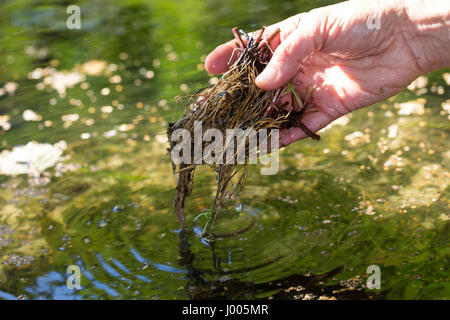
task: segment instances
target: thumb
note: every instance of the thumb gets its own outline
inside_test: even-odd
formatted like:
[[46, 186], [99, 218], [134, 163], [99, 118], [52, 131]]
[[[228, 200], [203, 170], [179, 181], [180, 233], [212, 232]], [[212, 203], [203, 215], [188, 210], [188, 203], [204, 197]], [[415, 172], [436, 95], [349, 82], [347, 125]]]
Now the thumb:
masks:
[[281, 87], [291, 79], [298, 71], [298, 67], [303, 60], [313, 53], [316, 48], [316, 37], [318, 37], [317, 26], [309, 22], [309, 26], [306, 30], [301, 23], [276, 49], [271, 59], [261, 74], [256, 79], [256, 85], [264, 90], [273, 90]]

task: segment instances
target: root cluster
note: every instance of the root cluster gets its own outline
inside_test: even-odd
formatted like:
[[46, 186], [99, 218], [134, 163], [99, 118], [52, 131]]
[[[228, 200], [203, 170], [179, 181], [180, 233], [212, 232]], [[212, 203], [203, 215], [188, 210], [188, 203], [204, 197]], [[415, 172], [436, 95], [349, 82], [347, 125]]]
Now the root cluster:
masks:
[[[309, 131], [301, 122], [302, 116], [310, 100], [311, 89], [303, 100], [297, 94], [289, 82], [286, 87], [271, 91], [265, 91], [255, 86], [255, 78], [262, 72], [272, 56], [271, 41], [279, 32], [279, 30], [264, 36], [264, 28], [252, 38], [240, 29], [240, 34], [235, 27], [233, 31], [236, 39], [236, 47], [230, 59], [237, 58], [228, 71], [213, 85], [203, 89], [196, 93], [182, 98], [187, 101], [185, 113], [178, 121], [169, 124], [168, 133], [170, 143], [169, 154], [180, 141], [172, 141], [171, 137], [176, 129], [185, 129], [194, 137], [195, 122], [201, 121], [202, 134], [209, 129], [216, 129], [223, 133], [225, 138], [227, 129], [253, 129], [257, 132], [261, 129], [267, 129], [269, 141], [271, 129], [286, 129], [294, 127], [301, 127], [311, 138], [320, 139], [317, 135]], [[219, 158], [224, 159], [220, 162], [207, 164], [216, 172], [217, 182], [217, 190], [213, 205], [216, 218], [224, 199], [239, 193], [244, 186], [248, 171], [248, 160], [244, 163], [237, 163], [237, 154], [230, 162], [225, 159], [224, 153], [230, 143], [235, 146], [235, 140], [225, 141]], [[192, 191], [194, 174], [197, 164], [194, 159], [194, 140], [180, 142], [192, 144], [186, 150], [191, 150], [192, 161], [188, 163], [178, 163], [172, 159], [172, 165], [177, 184], [174, 204], [175, 212], [183, 228], [186, 228], [184, 207], [186, 198]], [[287, 108], [287, 102], [283, 105], [279, 105], [280, 97], [291, 94], [291, 108]], [[259, 150], [258, 145], [254, 146], [247, 143], [245, 147], [245, 154], [250, 155], [250, 148], [257, 148], [256, 152], [270, 152], [270, 150]], [[208, 143], [202, 141], [204, 148]]]

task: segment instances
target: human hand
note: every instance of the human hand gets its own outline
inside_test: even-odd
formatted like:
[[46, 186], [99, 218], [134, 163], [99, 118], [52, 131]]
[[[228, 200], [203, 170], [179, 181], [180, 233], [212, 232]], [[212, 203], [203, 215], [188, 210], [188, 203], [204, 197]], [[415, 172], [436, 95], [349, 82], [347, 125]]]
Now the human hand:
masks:
[[[363, 0], [359, 1], [349, 1], [317, 9], [294, 16], [266, 28], [264, 34], [269, 34], [279, 27], [280, 32], [271, 42], [271, 47], [274, 51], [273, 57], [265, 69], [256, 79], [256, 83], [261, 89], [272, 90], [281, 87], [290, 81], [300, 96], [305, 96], [308, 87], [313, 87], [312, 97], [316, 112], [312, 113], [305, 112], [301, 122], [312, 131], [316, 132], [341, 116], [355, 110], [384, 100], [402, 90], [419, 75], [432, 70], [432, 65], [441, 62], [439, 57], [432, 56], [426, 52], [430, 39], [422, 38], [419, 46], [416, 42], [418, 35], [416, 21], [412, 21], [412, 16], [404, 1], [384, 1]], [[224, 73], [228, 68], [227, 63], [235, 46], [232, 40], [218, 47], [206, 58], [205, 67], [211, 74]], [[284, 146], [308, 136], [299, 127], [280, 131], [280, 145]], [[380, 23], [379, 28], [374, 23], [377, 19]], [[445, 18], [443, 25], [445, 30]]]

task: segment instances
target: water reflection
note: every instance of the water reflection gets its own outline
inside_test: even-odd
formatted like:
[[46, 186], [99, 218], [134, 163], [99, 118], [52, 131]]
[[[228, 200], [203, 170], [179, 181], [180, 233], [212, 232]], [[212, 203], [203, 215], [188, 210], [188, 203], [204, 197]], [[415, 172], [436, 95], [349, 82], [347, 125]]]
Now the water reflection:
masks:
[[[257, 266], [239, 269], [231, 271], [225, 271], [221, 266], [222, 259], [216, 255], [214, 243], [210, 244], [212, 258], [212, 262], [214, 271], [199, 268], [194, 266], [196, 260], [195, 255], [191, 252], [187, 234], [181, 231], [179, 244], [180, 250], [180, 256], [179, 263], [188, 271], [187, 276], [188, 280], [185, 289], [190, 299], [197, 299], [201, 300], [208, 299], [216, 300], [221, 299], [254, 299], [271, 292], [269, 299], [351, 299], [355, 298], [364, 299], [383, 298], [386, 292], [376, 292], [373, 294], [369, 294], [361, 290], [361, 288], [356, 289], [351, 287], [338, 285], [324, 285], [324, 281], [330, 279], [335, 275], [342, 271], [342, 267], [336, 268], [324, 274], [318, 275], [306, 275], [296, 274], [262, 283], [244, 282], [233, 276], [263, 268], [281, 259], [280, 257]], [[211, 280], [206, 279], [206, 274], [213, 275]], [[227, 261], [231, 264], [230, 260]]]
[[27, 294], [35, 299], [45, 299], [68, 300], [78, 300], [82, 299], [82, 295], [75, 294], [67, 287], [66, 282], [66, 278], [58, 272], [52, 271], [44, 275], [37, 278], [34, 286], [27, 287], [26, 290]]
[[[82, 30], [69, 33], [57, 14], [65, 12], [63, 6], [45, 1], [11, 1], [0, 11], [1, 40], [0, 67], [0, 159], [7, 153], [18, 175], [4, 175], [5, 159], [0, 166], [0, 298], [134, 299], [281, 298], [448, 298], [449, 160], [449, 70], [433, 73], [420, 78], [399, 95], [374, 107], [353, 113], [325, 129], [322, 142], [304, 141], [294, 144], [280, 153], [280, 173], [274, 176], [260, 177], [258, 168], [250, 168], [248, 183], [239, 200], [220, 216], [216, 230], [216, 243], [202, 237], [203, 221], [194, 222], [194, 217], [210, 207], [214, 193], [214, 176], [207, 170], [197, 170], [193, 195], [186, 202], [187, 222], [194, 230], [193, 234], [181, 234], [172, 207], [175, 185], [167, 153], [166, 126], [183, 112], [183, 106], [174, 104], [173, 97], [207, 86], [210, 78], [203, 68], [204, 56], [219, 43], [229, 39], [231, 26], [251, 30], [320, 4], [316, 1], [299, 0], [278, 2], [261, 0], [244, 2], [198, 1], [107, 1], [85, 2]], [[378, 264], [382, 271], [382, 293], [364, 289], [367, 265]], [[66, 289], [66, 267], [75, 264], [81, 267], [82, 290]], [[19, 157], [17, 150], [36, 150], [32, 159]], [[65, 140], [63, 149], [54, 144]], [[319, 1], [323, 5], [334, 1]]]

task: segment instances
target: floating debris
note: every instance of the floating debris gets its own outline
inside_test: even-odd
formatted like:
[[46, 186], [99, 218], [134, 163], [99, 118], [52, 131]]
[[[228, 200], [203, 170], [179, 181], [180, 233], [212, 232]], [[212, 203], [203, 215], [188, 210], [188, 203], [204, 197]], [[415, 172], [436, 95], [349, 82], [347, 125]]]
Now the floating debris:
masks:
[[113, 129], [111, 130], [110, 130], [104, 133], [103, 136], [107, 138], [113, 137], [117, 135], [117, 130]]
[[167, 135], [155, 135], [155, 139], [160, 143], [166, 143], [168, 142], [168, 138]]
[[412, 91], [417, 89], [421, 89], [426, 87], [428, 83], [428, 78], [427, 78], [424, 76], [420, 76], [409, 85], [408, 86], [407, 88]]
[[82, 140], [86, 140], [90, 138], [91, 136], [91, 134], [89, 133], [82, 133], [81, 132], [80, 137]]
[[113, 111], [113, 107], [111, 106], [102, 106], [101, 108], [101, 112], [104, 113], [112, 113]]
[[[447, 114], [447, 117], [450, 121], [450, 100], [447, 100], [441, 104], [441, 106], [443, 110], [443, 115]], [[0, 119], [0, 123], [1, 125], [1, 121]]]
[[102, 228], [106, 226], [107, 224], [102, 218], [97, 224], [98, 227]]
[[58, 162], [55, 166], [55, 171], [54, 176], [57, 177], [61, 177], [64, 173], [76, 171], [81, 168], [81, 164], [66, 163]]
[[12, 254], [5, 257], [7, 258], [2, 262], [2, 264], [9, 265], [14, 265], [17, 267], [21, 267], [27, 265], [29, 265], [31, 262], [36, 260], [36, 258], [32, 256], [20, 256], [16, 254]]
[[0, 128], [5, 131], [7, 131], [11, 128], [11, 124], [9, 123], [10, 117], [7, 115], [0, 115]]
[[10, 95], [14, 95], [15, 91], [18, 89], [19, 85], [15, 82], [7, 82], [4, 86], [3, 88], [4, 92], [8, 93]]
[[86, 80], [86, 76], [82, 73], [78, 71], [76, 67], [74, 71], [66, 71], [68, 70], [59, 71], [52, 67], [48, 67], [44, 68], [37, 68], [28, 74], [28, 78], [36, 80], [43, 78], [42, 82], [40, 82], [36, 85], [38, 90], [43, 90], [47, 85], [54, 89], [59, 93], [60, 97], [65, 97], [66, 91], [67, 88], [71, 88], [77, 84]]
[[443, 76], [444, 79], [448, 86], [449, 84], [450, 86], [450, 73], [444, 73]]
[[61, 116], [61, 120], [64, 122], [68, 122], [72, 123], [73, 122], [78, 121], [79, 117], [79, 114], [77, 113], [73, 114], [68, 114]]
[[394, 113], [393, 112], [388, 110], [388, 111], [385, 112], [384, 116], [388, 118], [392, 118], [394, 115]]
[[43, 59], [46, 58], [49, 52], [49, 49], [47, 48], [37, 48], [33, 46], [30, 45], [25, 47], [25, 53], [31, 56], [39, 59]]
[[414, 208], [421, 206], [427, 206], [439, 199], [450, 183], [450, 172], [447, 170], [440, 164], [426, 164], [411, 178], [411, 183], [405, 187], [398, 188], [398, 195], [394, 195], [389, 198], [392, 207], [405, 208], [409, 207]]
[[66, 71], [59, 71], [53, 70], [48, 77], [44, 78], [44, 84], [49, 85], [53, 88], [58, 92], [60, 96], [65, 96], [66, 88], [71, 88], [75, 85], [80, 82], [85, 81], [85, 76], [79, 72], [71, 71], [72, 72]]
[[398, 115], [402, 116], [407, 115], [414, 115], [412, 114], [422, 115], [425, 113], [425, 109], [424, 105], [427, 101], [424, 99], [416, 99], [418, 100], [401, 103], [395, 103], [394, 105], [398, 110], [399, 108]]
[[121, 78], [120, 75], [113, 75], [115, 76], [111, 76], [109, 79], [109, 82], [115, 84], [117, 84], [121, 82]]
[[403, 158], [395, 154], [389, 157], [387, 161], [385, 161], [384, 165], [384, 169], [387, 170], [392, 167], [396, 168], [405, 166], [405, 164]]
[[395, 124], [388, 127], [388, 137], [391, 138], [395, 138], [397, 136], [398, 132], [398, 126], [399, 125]]
[[39, 115], [32, 110], [30, 109], [28, 109], [23, 112], [22, 116], [25, 121], [40, 121], [42, 120], [42, 116]]
[[344, 139], [349, 142], [352, 146], [356, 146], [363, 143], [367, 143], [370, 142], [370, 135], [364, 133], [360, 131], [356, 131], [352, 133], [345, 136]]
[[88, 75], [93, 76], [97, 76], [102, 74], [102, 73], [105, 69], [107, 65], [106, 61], [100, 60], [91, 60], [81, 65], [81, 72]]
[[0, 174], [13, 176], [20, 174], [25, 174], [38, 175], [46, 169], [55, 165], [61, 158], [61, 156], [66, 147], [65, 141], [61, 141], [53, 145], [47, 143], [43, 144], [32, 141], [22, 146], [14, 147], [12, 151], [6, 150], [0, 153]]

